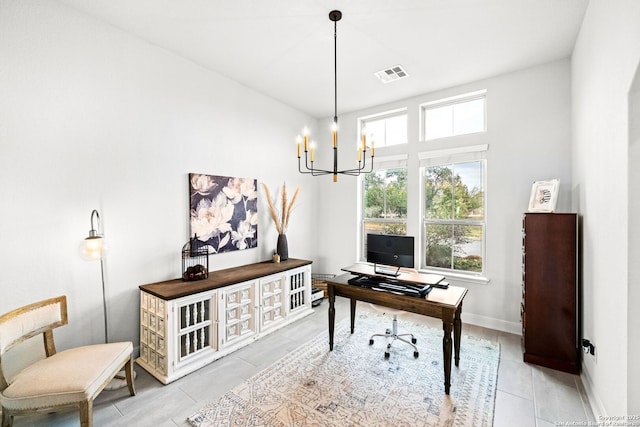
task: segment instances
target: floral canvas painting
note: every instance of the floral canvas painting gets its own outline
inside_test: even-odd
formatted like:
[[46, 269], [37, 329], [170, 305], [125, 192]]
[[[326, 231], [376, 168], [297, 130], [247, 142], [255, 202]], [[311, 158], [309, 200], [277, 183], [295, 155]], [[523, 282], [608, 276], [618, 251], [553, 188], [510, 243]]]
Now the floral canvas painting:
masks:
[[258, 223], [257, 206], [257, 179], [251, 179], [190, 173], [189, 177], [190, 213], [190, 238], [195, 237], [209, 246], [209, 252], [213, 254], [253, 248], [257, 247], [257, 227]]

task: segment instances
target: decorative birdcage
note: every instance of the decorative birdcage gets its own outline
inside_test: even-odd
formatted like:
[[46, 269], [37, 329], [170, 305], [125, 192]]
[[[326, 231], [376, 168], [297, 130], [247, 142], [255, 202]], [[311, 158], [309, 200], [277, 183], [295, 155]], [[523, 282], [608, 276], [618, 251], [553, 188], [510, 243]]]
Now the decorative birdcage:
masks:
[[205, 243], [197, 239], [196, 234], [192, 239], [183, 246], [182, 251], [182, 280], [187, 281], [191, 281], [200, 280], [208, 278], [209, 267], [208, 260], [208, 248]]

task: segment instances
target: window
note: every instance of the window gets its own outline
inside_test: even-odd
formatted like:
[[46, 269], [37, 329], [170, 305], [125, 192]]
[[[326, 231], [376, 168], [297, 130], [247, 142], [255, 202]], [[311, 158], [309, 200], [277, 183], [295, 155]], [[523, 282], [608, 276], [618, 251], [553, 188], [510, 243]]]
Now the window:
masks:
[[[393, 234], [406, 235], [407, 227], [407, 175], [406, 160], [393, 161], [394, 166], [367, 174], [361, 179], [362, 188], [361, 231], [360, 257], [363, 262], [366, 257], [366, 234]], [[390, 162], [381, 161], [379, 165], [383, 167]]]
[[388, 112], [360, 119], [359, 123], [360, 129], [360, 134], [364, 133], [367, 137], [367, 141], [375, 141], [375, 148], [407, 143], [407, 114], [405, 109]]
[[482, 91], [437, 101], [421, 105], [421, 117], [423, 125], [422, 132], [425, 140], [427, 140], [471, 133], [482, 132], [486, 130], [485, 121], [485, 100], [486, 92]]
[[486, 145], [468, 148], [428, 153], [421, 153], [422, 186], [424, 199], [422, 209], [423, 232], [422, 249], [423, 254], [420, 269], [445, 269], [458, 272], [479, 274], [484, 271], [485, 213], [485, 195]]

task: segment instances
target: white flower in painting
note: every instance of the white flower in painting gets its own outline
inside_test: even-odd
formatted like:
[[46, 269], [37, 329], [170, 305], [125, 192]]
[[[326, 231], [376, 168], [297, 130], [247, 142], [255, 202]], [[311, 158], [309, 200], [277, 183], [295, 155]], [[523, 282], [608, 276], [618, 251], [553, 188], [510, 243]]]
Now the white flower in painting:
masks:
[[254, 238], [255, 234], [255, 230], [253, 226], [249, 220], [245, 220], [239, 223], [237, 230], [232, 231], [232, 243], [235, 244], [238, 249], [245, 249], [249, 246], [245, 240]]
[[241, 201], [244, 196], [248, 200], [257, 199], [257, 191], [253, 179], [239, 178], [231, 178], [226, 186], [222, 190], [231, 202], [235, 204]]
[[246, 221], [250, 223], [252, 225], [257, 225], [258, 223], [258, 216], [257, 212], [252, 212], [251, 210], [247, 210], [246, 213]]
[[227, 202], [226, 196], [219, 194], [212, 203], [209, 199], [204, 199], [199, 202], [195, 211], [192, 211], [191, 225], [193, 233], [197, 235], [200, 240], [205, 241], [216, 235], [231, 231], [231, 225], [229, 222], [233, 216], [234, 206]]
[[195, 192], [204, 196], [211, 194], [217, 185], [213, 180], [211, 176], [202, 174], [193, 174], [191, 177], [191, 186]]
[[224, 234], [224, 235], [220, 240], [219, 244], [218, 242], [218, 247], [216, 251], [216, 253], [218, 253], [220, 249], [227, 245], [228, 241], [229, 242], [231, 234], [232, 233], [228, 232]]

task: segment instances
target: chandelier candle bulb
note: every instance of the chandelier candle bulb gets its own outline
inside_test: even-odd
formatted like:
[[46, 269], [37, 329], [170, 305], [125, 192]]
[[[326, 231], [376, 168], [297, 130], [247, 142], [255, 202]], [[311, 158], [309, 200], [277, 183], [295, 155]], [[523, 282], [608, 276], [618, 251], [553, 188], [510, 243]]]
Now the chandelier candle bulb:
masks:
[[362, 158], [362, 148], [360, 147], [358, 147], [358, 162], [361, 162]]
[[304, 151], [307, 152], [308, 150], [308, 128], [306, 127], [305, 126], [303, 130], [304, 146]]
[[333, 148], [337, 148], [337, 125], [334, 121], [334, 123], [332, 126]]
[[299, 159], [301, 156], [301, 143], [302, 139], [299, 134], [296, 138], [297, 150], [297, 155]]

